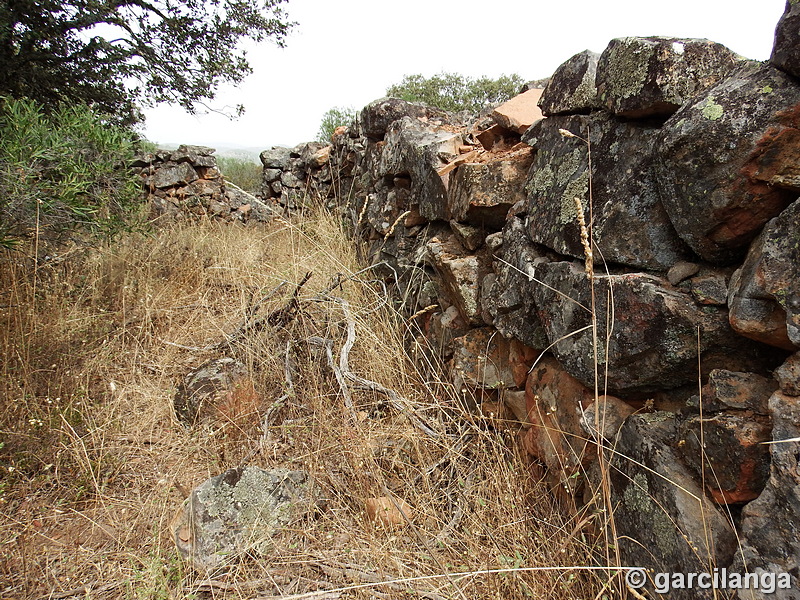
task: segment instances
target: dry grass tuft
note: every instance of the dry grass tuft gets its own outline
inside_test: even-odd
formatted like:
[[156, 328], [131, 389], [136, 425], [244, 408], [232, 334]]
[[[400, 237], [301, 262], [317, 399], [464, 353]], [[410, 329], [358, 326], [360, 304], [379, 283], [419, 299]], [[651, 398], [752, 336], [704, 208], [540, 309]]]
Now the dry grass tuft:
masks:
[[[38, 265], [18, 252], [1, 259], [0, 338], [3, 354], [0, 433], [0, 593], [5, 598], [65, 597], [64, 593], [95, 598], [280, 597], [327, 589], [331, 598], [595, 598], [606, 574], [579, 568], [591, 564], [592, 549], [574, 519], [561, 513], [517, 453], [514, 431], [498, 431], [463, 411], [435, 366], [416, 364], [405, 351], [409, 324], [394, 312], [384, 289], [371, 270], [361, 271], [356, 249], [333, 215], [319, 210], [292, 224], [283, 220], [263, 229], [219, 224], [180, 225], [148, 235], [130, 234], [108, 248], [86, 252], [76, 247]], [[178, 558], [167, 528], [186, 491], [246, 459], [259, 466], [307, 470], [316, 480], [325, 500], [319, 511], [280, 534], [270, 555], [247, 557], [213, 577], [195, 572]], [[209, 359], [229, 355], [247, 364], [253, 381], [219, 405], [215, 422], [189, 431], [176, 421], [171, 403], [177, 383], [186, 372]], [[351, 408], [319, 348], [306, 340], [314, 336], [331, 340], [337, 357], [348, 335], [348, 306], [356, 329], [349, 369], [358, 376], [398, 391], [406, 403], [404, 412], [381, 391], [353, 388]], [[409, 524], [385, 528], [366, 517], [366, 500], [385, 496], [408, 509]], [[421, 421], [442, 434], [435, 438], [420, 429]], [[265, 324], [266, 316], [282, 314], [277, 326]]]

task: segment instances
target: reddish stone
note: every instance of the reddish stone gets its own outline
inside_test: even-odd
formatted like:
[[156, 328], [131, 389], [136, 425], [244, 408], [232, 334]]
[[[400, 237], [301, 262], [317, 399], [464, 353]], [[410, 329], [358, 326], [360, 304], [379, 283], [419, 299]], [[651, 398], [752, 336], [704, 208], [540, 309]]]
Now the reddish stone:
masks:
[[562, 472], [568, 477], [594, 456], [588, 447], [589, 441], [580, 424], [583, 411], [593, 402], [593, 395], [591, 391], [567, 373], [555, 358], [547, 357], [540, 361], [528, 375], [526, 387], [526, 400], [528, 417], [531, 427], [526, 436], [525, 446], [526, 450], [544, 463], [549, 469]]
[[493, 328], [484, 327], [470, 330], [467, 334], [454, 340], [454, 358], [453, 367], [468, 386], [478, 388], [501, 389], [523, 386], [527, 377], [527, 371], [538, 353], [517, 341], [505, 338]]
[[511, 99], [494, 109], [491, 115], [499, 125], [505, 128], [522, 134], [534, 123], [544, 117], [538, 105], [543, 89], [533, 88]]
[[689, 419], [680, 428], [678, 447], [686, 463], [702, 478], [711, 497], [719, 504], [741, 503], [755, 499], [763, 490], [769, 476], [769, 448], [761, 443], [771, 439], [771, 421], [766, 417], [756, 415], [748, 411], [729, 411], [701, 419], [698, 415]]

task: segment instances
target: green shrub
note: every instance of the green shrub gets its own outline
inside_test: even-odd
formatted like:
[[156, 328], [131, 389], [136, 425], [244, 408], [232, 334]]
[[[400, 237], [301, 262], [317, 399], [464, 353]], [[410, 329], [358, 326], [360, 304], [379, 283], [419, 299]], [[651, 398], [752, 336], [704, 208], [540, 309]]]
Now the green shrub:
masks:
[[346, 107], [334, 107], [328, 110], [323, 116], [318, 133], [318, 141], [326, 143], [329, 143], [336, 129], [341, 126], [350, 126], [357, 117], [358, 111], [353, 107], [350, 106]]
[[259, 191], [261, 185], [262, 173], [262, 166], [254, 161], [232, 157], [217, 157], [217, 164], [225, 179], [244, 190], [253, 194]]
[[36, 234], [45, 239], [56, 239], [69, 231], [80, 229], [109, 234], [119, 230], [141, 202], [140, 181], [128, 167], [136, 151], [136, 135], [130, 130], [114, 124], [85, 105], [62, 105], [46, 112], [39, 104], [31, 100], [0, 97], [0, 244], [8, 248], [21, 238]]
[[518, 94], [525, 80], [517, 74], [502, 75], [495, 80], [485, 76], [477, 79], [455, 73], [441, 73], [428, 78], [420, 74], [406, 75], [401, 82], [388, 88], [387, 95], [412, 102], [419, 102], [451, 112], [467, 111], [475, 115], [488, 105], [503, 102]]

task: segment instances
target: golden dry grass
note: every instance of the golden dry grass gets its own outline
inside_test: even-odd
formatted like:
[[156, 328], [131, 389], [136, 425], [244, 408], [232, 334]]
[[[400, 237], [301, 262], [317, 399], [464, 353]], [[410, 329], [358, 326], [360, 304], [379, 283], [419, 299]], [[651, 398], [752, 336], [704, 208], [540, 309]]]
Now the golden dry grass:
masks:
[[[361, 273], [357, 250], [331, 214], [319, 210], [300, 220], [256, 228], [205, 223], [164, 228], [150, 235], [130, 234], [108, 248], [85, 251], [76, 248], [37, 265], [22, 254], [5, 254], [0, 263], [3, 368], [0, 391], [4, 408], [0, 426], [0, 598], [55, 598], [88, 585], [94, 589], [76, 598], [270, 598], [330, 589], [330, 598], [600, 598], [605, 573], [579, 569], [592, 563], [593, 548], [572, 517], [562, 514], [518, 454], [514, 430], [499, 430], [462, 410], [437, 366], [408, 358], [409, 324], [394, 312], [372, 270]], [[307, 470], [316, 481], [324, 499], [318, 511], [280, 533], [269, 556], [246, 557], [219, 574], [198, 573], [179, 559], [167, 528], [186, 491], [248, 457], [252, 465]], [[191, 368], [225, 354], [249, 365], [253, 389], [228, 401], [214, 423], [190, 430], [177, 423], [171, 404], [177, 383]], [[342, 303], [330, 297], [346, 298], [353, 312], [357, 334], [349, 365], [354, 373], [400, 392], [420, 417], [448, 435], [434, 438], [424, 433], [377, 392], [355, 389], [351, 411], [323, 356], [305, 341], [312, 335], [332, 340], [337, 354], [345, 341], [347, 322]], [[285, 306], [307, 272], [313, 277], [299, 291], [301, 309], [285, 327], [255, 329], [220, 350], [203, 350], [238, 329], [262, 298], [253, 319]], [[412, 508], [409, 525], [389, 531], [365, 518], [366, 500], [388, 495]], [[284, 374], [287, 341], [294, 366], [291, 387]], [[269, 414], [269, 428], [261, 430], [263, 415]], [[322, 295], [339, 276], [341, 285]]]

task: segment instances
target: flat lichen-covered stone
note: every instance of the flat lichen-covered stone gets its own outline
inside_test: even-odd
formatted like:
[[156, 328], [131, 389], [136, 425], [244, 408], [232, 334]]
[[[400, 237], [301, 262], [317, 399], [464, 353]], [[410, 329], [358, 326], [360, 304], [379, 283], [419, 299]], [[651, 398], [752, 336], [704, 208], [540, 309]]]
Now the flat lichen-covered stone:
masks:
[[664, 117], [672, 114], [698, 92], [715, 83], [737, 63], [738, 56], [723, 45], [703, 39], [687, 39], [667, 37], [627, 37], [612, 40], [599, 58], [596, 76], [596, 84], [600, 99], [609, 111], [616, 115], [631, 118]]
[[[727, 311], [723, 307], [697, 305], [689, 294], [680, 292], [658, 277], [642, 273], [596, 275], [595, 292], [599, 345], [597, 351], [599, 369], [611, 392], [646, 392], [680, 386], [697, 380], [698, 344], [704, 374], [715, 368], [748, 371], [770, 360], [773, 355], [757, 344], [749, 344], [729, 328]], [[594, 385], [594, 356], [591, 327], [591, 291], [583, 265], [571, 262], [553, 262], [536, 265], [534, 279], [528, 286], [553, 352], [571, 374], [590, 388]], [[606, 343], [608, 309], [607, 300], [613, 289], [614, 322]], [[698, 342], [698, 327], [702, 334]]]
[[769, 219], [776, 216], [797, 196], [796, 185], [784, 166], [800, 157], [800, 105], [800, 86], [788, 76], [772, 67], [752, 61], [746, 61], [673, 115], [663, 126], [656, 163], [657, 180], [664, 206], [679, 235], [700, 256], [711, 263], [730, 264], [742, 256], [746, 247]]
[[243, 552], [252, 551], [262, 555], [272, 547], [271, 537], [281, 528], [285, 526], [304, 509], [309, 509], [311, 496], [309, 478], [305, 472], [280, 469], [268, 471], [252, 466], [241, 469], [232, 469], [208, 480], [193, 490], [171, 524], [171, 528], [179, 553], [201, 571], [209, 571], [229, 563]]

